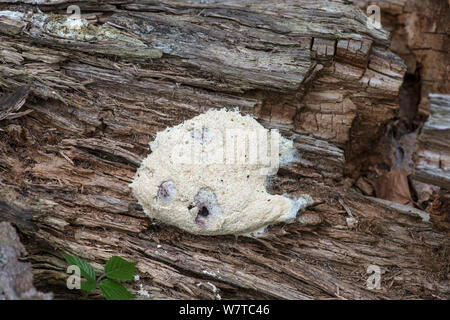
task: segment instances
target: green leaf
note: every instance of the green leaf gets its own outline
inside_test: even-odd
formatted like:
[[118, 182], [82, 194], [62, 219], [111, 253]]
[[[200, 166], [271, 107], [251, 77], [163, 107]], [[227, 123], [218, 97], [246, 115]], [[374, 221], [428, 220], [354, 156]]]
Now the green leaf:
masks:
[[80, 258], [71, 256], [66, 254], [62, 254], [62, 255], [69, 265], [75, 265], [79, 267], [80, 268], [81, 276], [85, 277], [88, 281], [94, 282], [96, 281], [96, 277], [95, 272], [92, 266]]
[[82, 290], [87, 291], [89, 292], [95, 290], [97, 285], [96, 281], [88, 280], [86, 281], [82, 281], [80, 285]]
[[100, 282], [100, 289], [103, 294], [106, 298], [108, 300], [127, 300], [136, 298], [135, 296], [128, 291], [127, 290], [124, 286], [117, 282], [117, 281], [109, 279], [105, 279]]
[[105, 268], [105, 275], [109, 278], [125, 281], [133, 280], [135, 272], [135, 266], [138, 262], [129, 262], [117, 256], [112, 256], [107, 262]]

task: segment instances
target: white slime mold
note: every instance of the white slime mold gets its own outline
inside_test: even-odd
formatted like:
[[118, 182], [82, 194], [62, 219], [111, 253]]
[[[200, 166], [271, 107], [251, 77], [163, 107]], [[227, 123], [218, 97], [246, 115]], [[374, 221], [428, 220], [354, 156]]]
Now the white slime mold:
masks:
[[142, 163], [130, 185], [135, 196], [148, 216], [164, 223], [172, 225], [194, 234], [212, 235], [235, 234], [256, 236], [264, 232], [267, 226], [274, 223], [294, 221], [298, 211], [313, 203], [312, 198], [308, 195], [293, 197], [269, 194], [265, 187], [267, 176], [276, 174], [279, 163], [285, 164], [296, 159], [297, 155], [293, 142], [281, 136], [277, 130], [268, 130], [263, 127], [251, 116], [243, 116], [237, 111], [221, 110], [209, 110], [209, 111], [174, 127], [168, 128], [158, 133], [154, 141], [150, 143], [152, 152]]

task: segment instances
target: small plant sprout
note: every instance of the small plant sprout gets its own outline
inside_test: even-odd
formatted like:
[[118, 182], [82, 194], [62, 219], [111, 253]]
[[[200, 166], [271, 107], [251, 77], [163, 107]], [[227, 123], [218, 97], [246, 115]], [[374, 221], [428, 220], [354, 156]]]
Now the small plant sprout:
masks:
[[99, 287], [102, 294], [108, 300], [127, 300], [137, 298], [127, 290], [120, 282], [131, 281], [135, 279], [135, 267], [138, 262], [129, 262], [117, 256], [112, 256], [106, 263], [103, 273], [97, 278], [93, 267], [89, 264], [80, 258], [68, 255], [69, 254], [62, 254], [63, 257], [70, 266], [77, 266], [80, 270], [81, 276], [85, 279], [81, 283], [80, 289], [85, 292], [85, 296]]

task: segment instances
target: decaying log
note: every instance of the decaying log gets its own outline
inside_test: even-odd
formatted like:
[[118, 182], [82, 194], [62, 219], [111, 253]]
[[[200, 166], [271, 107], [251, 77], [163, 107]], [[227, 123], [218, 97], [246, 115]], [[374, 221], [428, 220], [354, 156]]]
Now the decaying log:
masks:
[[[346, 299], [419, 298], [449, 299], [450, 295], [448, 275], [448, 231], [438, 229], [421, 214], [406, 213], [388, 204], [382, 205], [352, 190], [345, 172], [369, 150], [399, 109], [397, 100], [406, 67], [402, 60], [389, 50], [388, 32], [367, 27], [364, 13], [347, 1], [286, 0], [240, 1], [104, 1], [99, 5], [93, 1], [77, 2], [84, 17], [81, 29], [70, 28], [71, 21], [55, 13], [64, 13], [71, 1], [0, 0], [0, 84], [5, 96], [22, 86], [33, 84], [25, 106], [33, 112], [19, 118], [1, 120], [0, 137], [0, 219], [10, 221], [21, 231], [38, 285], [62, 298], [74, 294], [65, 288], [66, 266], [60, 254], [64, 252], [79, 256], [98, 268], [113, 254], [138, 262], [139, 281], [130, 285], [130, 290], [146, 289], [152, 298], [276, 298], [293, 299], [342, 298]], [[296, 194], [307, 192], [321, 203], [299, 215], [299, 223], [274, 226], [263, 239], [196, 236], [148, 220], [131, 194], [128, 186], [140, 162], [149, 153], [148, 144], [158, 131], [193, 117], [211, 108], [237, 108], [241, 113], [254, 115], [266, 128], [275, 128], [293, 140], [302, 157], [290, 167], [282, 167], [272, 183], [270, 192]], [[382, 270], [380, 290], [371, 290], [366, 287], [368, 265], [378, 265]]]

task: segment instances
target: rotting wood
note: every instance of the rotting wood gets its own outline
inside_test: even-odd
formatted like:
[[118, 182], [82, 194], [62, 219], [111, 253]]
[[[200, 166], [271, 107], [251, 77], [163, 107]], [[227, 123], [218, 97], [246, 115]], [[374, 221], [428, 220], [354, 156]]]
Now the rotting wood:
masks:
[[[435, 198], [431, 206], [431, 217], [435, 225], [445, 230], [450, 227], [450, 150], [450, 95], [438, 94], [430, 94], [430, 115], [424, 125], [418, 138], [417, 149], [414, 156], [415, 160], [415, 170], [413, 175], [414, 181], [418, 181], [421, 184], [416, 183], [417, 193], [421, 196], [420, 192]], [[422, 186], [422, 190], [418, 189]]]
[[418, 139], [418, 149], [416, 152], [416, 169], [414, 175], [415, 179], [450, 190], [450, 123], [450, 95], [434, 94], [430, 94], [430, 115], [423, 127]]
[[[448, 275], [448, 231], [436, 229], [416, 216], [400, 214], [395, 208], [382, 206], [349, 189], [345, 168], [368, 150], [398, 109], [397, 97], [406, 68], [401, 59], [390, 51], [387, 31], [366, 28], [364, 14], [349, 3], [341, 1], [224, 1], [217, 3], [162, 1], [106, 1], [98, 8], [90, 1], [78, 3], [83, 13], [98, 13], [92, 37], [78, 36], [69, 40], [54, 24], [47, 28], [48, 23], [65, 21], [51, 13], [64, 13], [70, 0], [40, 5], [41, 13], [27, 3], [43, 3], [38, 0], [0, 2], [0, 86], [5, 93], [32, 82], [33, 88], [25, 106], [34, 111], [24, 117], [0, 122], [1, 129], [10, 124], [19, 125], [24, 133], [19, 140], [10, 131], [0, 132], [0, 218], [15, 223], [22, 235], [39, 285], [64, 297], [73, 295], [65, 290], [65, 264], [60, 254], [66, 252], [79, 256], [98, 267], [114, 254], [139, 262], [137, 267], [143, 287], [155, 298], [217, 298], [210, 288], [199, 284], [209, 282], [216, 286], [222, 298], [281, 298], [292, 299], [329, 298], [431, 298], [448, 299], [450, 295]], [[149, 153], [147, 144], [158, 131], [192, 117], [210, 108], [238, 108], [242, 113], [254, 115], [266, 128], [275, 128], [294, 140], [302, 159], [290, 167], [283, 167], [272, 181], [271, 192], [297, 194], [306, 191], [321, 203], [304, 213], [320, 216], [320, 224], [296, 224], [272, 226], [266, 239], [195, 236], [148, 220], [131, 194], [128, 186], [139, 163]], [[366, 288], [367, 266], [377, 264], [383, 270], [381, 291], [372, 291]], [[340, 198], [358, 221], [357, 227], [349, 228]], [[106, 39], [97, 35], [102, 26], [118, 36]], [[138, 283], [133, 283], [129, 289], [138, 290]]]
[[419, 84], [414, 88], [416, 96], [406, 98], [416, 100], [411, 105], [418, 104], [417, 110], [412, 110], [420, 116], [427, 116], [429, 112], [429, 102], [428, 97], [430, 93], [436, 93], [445, 94], [450, 92], [450, 71], [445, 64], [450, 60], [449, 37], [450, 3], [447, 1], [435, 0], [354, 0], [355, 4], [365, 11], [368, 5], [379, 5], [381, 13], [381, 23], [384, 28], [391, 33], [391, 42], [390, 49], [397, 54], [404, 60], [407, 67], [407, 74], [405, 81]]

